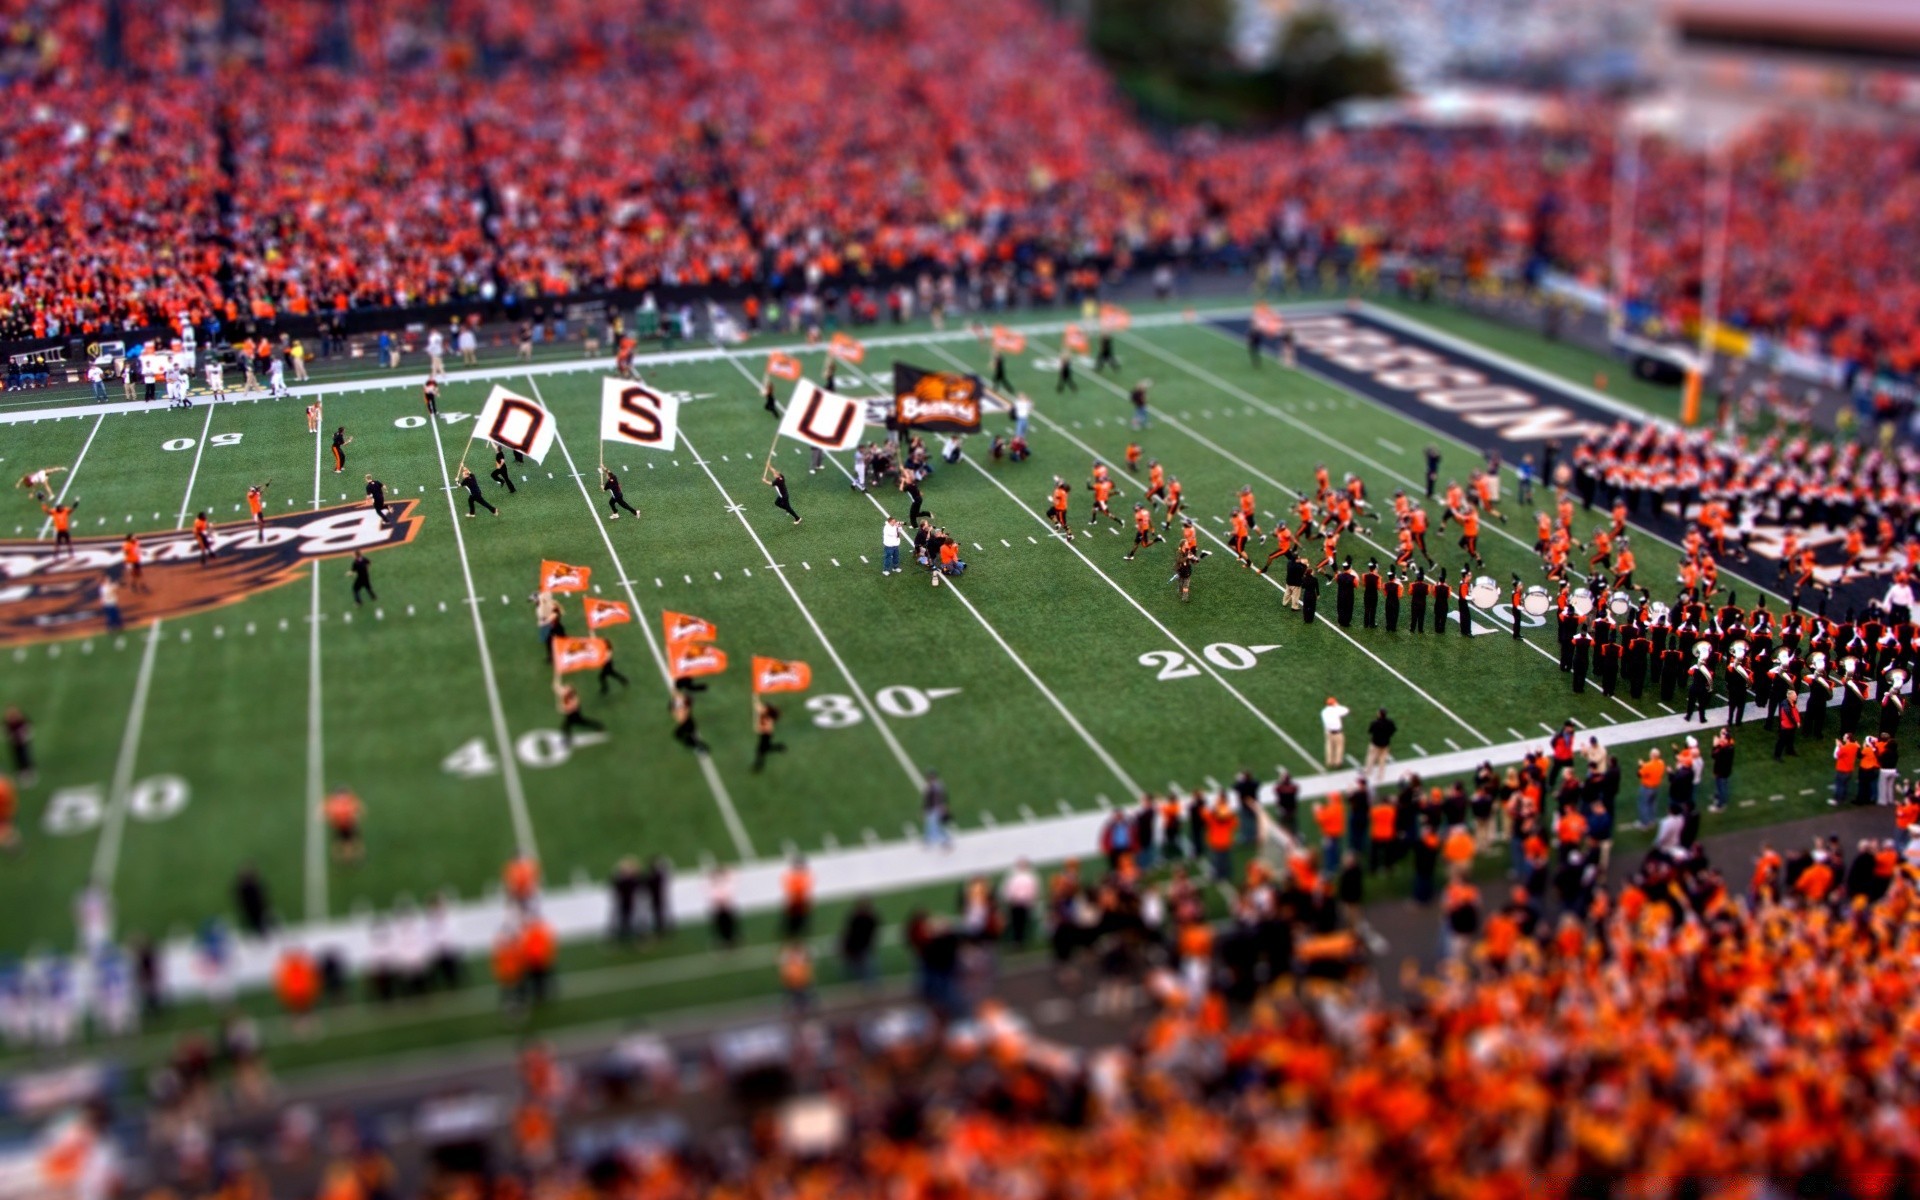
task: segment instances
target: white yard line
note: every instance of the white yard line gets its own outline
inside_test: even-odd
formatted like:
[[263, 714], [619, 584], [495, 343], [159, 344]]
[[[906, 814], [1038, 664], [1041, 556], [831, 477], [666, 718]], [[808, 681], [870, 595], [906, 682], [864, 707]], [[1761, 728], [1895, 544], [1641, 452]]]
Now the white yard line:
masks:
[[708, 463], [682, 429], [680, 435], [694, 461], [708, 477], [762, 554], [773, 575], [777, 577], [852, 692], [860, 706], [881, 736], [918, 793], [925, 788], [925, 776], [906, 753], [892, 730], [838, 652], [747, 517], [744, 506], [735, 502]]
[[[147, 643], [137, 675], [122, 742], [117, 755], [92, 871], [92, 882], [110, 896], [120, 857], [133, 780], [158, 648], [165, 621], [156, 620], [147, 630]], [[178, 526], [184, 526], [186, 513], [191, 507], [201, 451], [205, 447], [206, 433], [204, 428], [183, 497]], [[209, 429], [212, 415], [210, 406], [207, 424]]]
[[[65, 478], [54, 500], [54, 506], [58, 507], [64, 502], [70, 488], [104, 420], [106, 413], [101, 413], [96, 418], [87, 438], [74, 462], [64, 474]], [[45, 540], [51, 530], [52, 520], [49, 516], [44, 522], [37, 536], [37, 540]]]
[[196, 444], [192, 466], [182, 506], [177, 519], [176, 528], [185, 528], [188, 513], [191, 509], [191, 498], [197, 474], [208, 439], [215, 406], [207, 404], [207, 415], [200, 438]]
[[432, 429], [452, 525], [467, 591], [467, 606], [471, 615], [508, 802], [518, 852], [525, 858], [538, 862], [538, 850], [511, 737], [508, 728], [480, 608], [480, 602], [466, 548], [454, 483], [449, 472], [440, 430], [441, 421], [427, 422]]
[[[654, 633], [651, 618], [638, 600], [631, 583], [631, 578], [598, 507], [561, 434], [555, 421], [556, 443], [566, 459], [569, 471], [575, 478], [587, 507], [591, 511], [633, 613], [634, 623], [640, 627], [663, 682], [671, 696], [673, 683], [666, 657]], [[751, 860], [755, 855], [754, 846], [710, 754], [697, 753], [703, 774], [741, 861]], [[536, 379], [527, 376], [535, 398], [544, 409], [544, 399]]]
[[[1410, 477], [1399, 473], [1347, 444], [1269, 404], [1250, 392], [1177, 354], [1139, 338], [1130, 338], [1129, 342], [1220, 390], [1235, 396], [1276, 418], [1303, 431], [1369, 467], [1412, 488], [1424, 488]], [[1503, 538], [1531, 551], [1530, 547], [1497, 522], [1484, 526]], [[1523, 643], [1541, 655], [1557, 661], [1557, 656], [1527, 638], [1522, 638]], [[1613, 701], [1639, 718], [1645, 715], [1616, 695]], [[1338, 390], [1339, 385], [1303, 367], [1297, 369]], [[1377, 548], [1391, 560], [1393, 552], [1362, 534], [1362, 539]], [[1225, 340], [1226, 334], [1209, 326], [1203, 327]]]
[[[1042, 680], [1022, 656], [1021, 657], [950, 578], [942, 586], [953, 594], [1009, 658], [1067, 723], [1131, 796], [1143, 795], [1143, 789]], [[826, 455], [827, 459], [851, 482], [853, 476], [835, 455]], [[869, 492], [861, 492], [884, 517], [890, 515], [878, 499]], [[751, 382], [757, 382], [745, 367], [730, 358], [729, 362]]]
[[[1493, 744], [1489, 738], [1334, 622], [1329, 621], [1324, 624], [1441, 713], [1484, 744]], [[1266, 483], [1291, 495], [1298, 495], [1293, 490], [1164, 412], [1160, 418], [1191, 439]], [[1095, 450], [1035, 408], [1035, 416], [1095, 458], [1103, 458]], [[1095, 380], [1124, 398], [1125, 391], [1096, 374]], [[928, 347], [963, 369], [967, 365], [937, 347]], [[1127, 482], [1145, 491], [1145, 484], [1129, 472], [1123, 474]], [[1205, 534], [1225, 549], [1230, 545], [1211, 530], [1202, 529]], [[1284, 585], [1269, 575], [1258, 576], [1284, 593]]]
[[[323, 704], [321, 640], [321, 573], [323, 562], [317, 559], [313, 564], [310, 624], [305, 836], [305, 901], [308, 922], [324, 920], [328, 911], [328, 866], [325, 853], [322, 807], [324, 799]], [[314, 443], [314, 490], [312, 508], [317, 512], [321, 505], [322, 445], [327, 439], [322, 433], [311, 436]]]
[[118, 864], [129, 802], [129, 795], [144, 723], [157, 651], [162, 636], [162, 622], [156, 622], [147, 630], [147, 645], [138, 671], [123, 737], [117, 756], [91, 875], [92, 883], [110, 896]]

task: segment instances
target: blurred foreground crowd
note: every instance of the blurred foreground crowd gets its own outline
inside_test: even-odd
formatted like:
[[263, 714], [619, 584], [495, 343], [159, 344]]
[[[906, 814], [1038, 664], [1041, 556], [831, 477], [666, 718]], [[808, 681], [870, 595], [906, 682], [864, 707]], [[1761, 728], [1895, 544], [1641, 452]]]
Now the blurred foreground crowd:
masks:
[[[962, 963], [1011, 935], [1011, 912], [1030, 904], [1054, 939], [1060, 975], [1086, 1021], [1116, 1021], [1132, 1033], [1087, 1049], [1054, 1040], [1013, 1010], [972, 990], [946, 1020], [933, 1008], [838, 1025], [808, 1021], [742, 1035], [733, 1048], [736, 1092], [755, 1091], [746, 1130], [724, 1135], [680, 1120], [609, 1127], [607, 1103], [649, 1095], [672, 1104], [681, 1075], [664, 1051], [627, 1058], [622, 1069], [565, 1062], [537, 1042], [523, 1051], [511, 1113], [490, 1149], [444, 1148], [422, 1178], [404, 1182], [375, 1131], [290, 1112], [279, 1143], [207, 1161], [204, 1187], [150, 1193], [151, 1200], [245, 1200], [284, 1192], [267, 1180], [291, 1160], [324, 1177], [315, 1200], [573, 1200], [705, 1197], [1140, 1197], [1318, 1195], [1870, 1196], [1920, 1170], [1920, 1079], [1910, 1067], [1920, 1049], [1920, 873], [1894, 843], [1864, 840], [1852, 856], [1832, 837], [1719, 865], [1701, 843], [1656, 845], [1617, 887], [1597, 887], [1569, 904], [1520, 886], [1505, 898], [1469, 886], [1463, 865], [1443, 896], [1446, 954], [1431, 973], [1405, 967], [1396, 987], [1358, 967], [1366, 927], [1302, 855], [1278, 874], [1257, 857], [1235, 881], [1228, 919], [1208, 921], [1211, 894], [1184, 870], [1142, 877], [1125, 854], [1102, 876], [1069, 869], [963, 888], [956, 919], [933, 918], [912, 938], [948, 938]], [[1894, 820], [1920, 821], [1920, 806], [1904, 806]], [[1061, 954], [1060, 928], [1082, 928]]]
[[[986, 273], [1017, 299], [1045, 301], [1088, 283], [1088, 267], [1156, 255], [1255, 269], [1271, 284], [1423, 275], [1516, 280], [1549, 265], [1604, 285], [1615, 147], [1611, 109], [1575, 101], [1551, 128], [1511, 131], [1154, 136], [1138, 124], [1073, 27], [1029, 0], [780, 0], [746, 7], [663, 0], [612, 9], [578, 0], [527, 6], [507, 0], [276, 0], [252, 6], [8, 0], [0, 6], [0, 145], [16, 168], [0, 181], [0, 338], [89, 335], [214, 317], [231, 324], [446, 303], [501, 312], [539, 298], [667, 285], [744, 285], [770, 295], [858, 283], [886, 271]], [[1730, 150], [1734, 183], [1723, 307], [1727, 319], [1798, 348], [1907, 372], [1920, 358], [1920, 136], [1779, 122], [1751, 131]], [[1699, 154], [1653, 141], [1638, 148], [1632, 296], [1653, 319], [1681, 324], [1698, 312], [1709, 165]]]

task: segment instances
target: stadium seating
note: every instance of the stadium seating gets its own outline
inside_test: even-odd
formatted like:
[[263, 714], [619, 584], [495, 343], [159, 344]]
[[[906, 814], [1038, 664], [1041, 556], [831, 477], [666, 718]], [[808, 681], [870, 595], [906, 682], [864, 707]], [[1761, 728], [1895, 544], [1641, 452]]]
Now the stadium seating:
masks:
[[[753, 282], [777, 288], [874, 269], [1047, 263], [1143, 251], [1254, 255], [1281, 233], [1370, 270], [1386, 251], [1418, 254], [1465, 271], [1517, 273], [1536, 258], [1604, 282], [1613, 169], [1609, 112], [1573, 104], [1568, 129], [1491, 134], [1149, 135], [1069, 27], [1029, 0], [946, 5], [929, 0], [790, 0], [748, 7], [659, 0], [619, 14], [585, 3], [460, 2], [119, 5], [125, 62], [103, 51], [107, 1], [9, 0], [0, 52], [0, 144], [21, 168], [0, 182], [0, 338], [15, 340], [166, 322], [181, 312], [266, 318], [690, 284]], [[1732, 151], [1736, 182], [1723, 306], [1733, 323], [1778, 334], [1797, 347], [1912, 369], [1920, 360], [1920, 137], [1779, 122], [1752, 133]], [[1655, 144], [1644, 151], [1637, 196], [1633, 297], [1677, 323], [1697, 314], [1706, 167], [1699, 155]]]

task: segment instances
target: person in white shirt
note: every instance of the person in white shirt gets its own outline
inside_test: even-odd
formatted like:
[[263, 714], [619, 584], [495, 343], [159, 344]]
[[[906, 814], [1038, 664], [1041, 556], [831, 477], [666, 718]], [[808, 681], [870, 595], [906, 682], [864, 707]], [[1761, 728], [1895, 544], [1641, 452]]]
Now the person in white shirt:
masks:
[[1007, 937], [1017, 947], [1025, 948], [1032, 929], [1032, 919], [1040, 894], [1039, 878], [1025, 858], [1021, 858], [1002, 881], [1000, 889], [1000, 902], [1006, 906], [1008, 913]]
[[883, 550], [883, 577], [900, 571], [899, 560], [902, 535], [902, 523], [898, 518], [888, 517], [883, 526], [882, 538]]
[[93, 397], [96, 402], [104, 402], [107, 398], [104, 370], [96, 363], [88, 368], [87, 378], [91, 385]]
[[216, 400], [224, 397], [226, 390], [224, 386], [224, 368], [218, 361], [209, 361], [205, 368], [205, 375], [210, 390]]
[[285, 379], [285, 360], [283, 356], [276, 355], [270, 360], [269, 375], [269, 383], [272, 394], [276, 399], [288, 395]]
[[1336, 769], [1345, 762], [1345, 739], [1343, 722], [1350, 710], [1332, 697], [1328, 698], [1320, 714], [1325, 736], [1325, 765], [1330, 769]]
[[430, 373], [436, 377], [444, 373], [443, 357], [445, 346], [444, 336], [438, 329], [429, 331], [426, 346], [430, 361]]
[[477, 337], [471, 326], [461, 330], [457, 338], [457, 346], [462, 362], [467, 365], [474, 365], [477, 361]]
[[1906, 573], [1903, 571], [1896, 574], [1894, 582], [1889, 588], [1883, 601], [1883, 606], [1888, 610], [1892, 623], [1914, 620], [1915, 593]]

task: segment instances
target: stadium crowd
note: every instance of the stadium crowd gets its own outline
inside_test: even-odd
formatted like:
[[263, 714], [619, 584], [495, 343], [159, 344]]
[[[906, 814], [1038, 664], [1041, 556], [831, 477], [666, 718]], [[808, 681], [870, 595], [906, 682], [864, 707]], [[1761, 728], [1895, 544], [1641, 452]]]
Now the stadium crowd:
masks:
[[[560, 1063], [537, 1042], [523, 1051], [512, 1117], [489, 1168], [444, 1168], [405, 1190], [376, 1133], [291, 1112], [273, 1156], [203, 1156], [201, 1185], [153, 1197], [230, 1198], [271, 1194], [270, 1171], [300, 1162], [322, 1177], [318, 1200], [433, 1197], [661, 1200], [685, 1196], [1235, 1196], [1296, 1189], [1327, 1195], [1526, 1195], [1542, 1190], [1602, 1195], [1874, 1195], [1920, 1168], [1912, 1006], [1920, 980], [1920, 868], [1891, 841], [1862, 840], [1851, 855], [1831, 836], [1741, 863], [1714, 863], [1702, 844], [1658, 844], [1620, 883], [1556, 901], [1519, 889], [1484, 894], [1457, 870], [1438, 899], [1448, 950], [1434, 972], [1406, 971], [1394, 990], [1356, 968], [1361, 928], [1307, 858], [1276, 874], [1257, 858], [1245, 867], [1226, 922], [1208, 924], [1205, 891], [1181, 869], [1149, 879], [1123, 853], [1103, 877], [1069, 866], [1046, 879], [1019, 869], [994, 890], [981, 881], [962, 888], [956, 917], [924, 919], [912, 937], [951, 942], [941, 959], [958, 961], [1018, 935], [1024, 906], [1042, 909], [1037, 928], [1092, 930], [1061, 962], [1099, 1014], [1132, 1014], [1132, 1040], [1085, 1051], [1054, 1042], [995, 1001], [975, 996], [951, 1020], [792, 1057], [785, 1065], [805, 1116], [769, 1102], [738, 1142], [681, 1130], [663, 1140], [568, 1136], [673, 1071], [605, 1076]], [[1920, 807], [1908, 800], [1895, 818], [1912, 826]]]
[[[1158, 138], [1139, 126], [1071, 26], [1025, 0], [953, 6], [921, 1], [790, 0], [751, 8], [662, 0], [617, 15], [574, 0], [531, 8], [503, 1], [135, 6], [14, 0], [0, 52], [1, 145], [24, 169], [0, 183], [0, 338], [96, 335], [195, 317], [265, 321], [452, 302], [490, 311], [544, 297], [671, 285], [742, 284], [774, 296], [817, 284], [856, 285], [878, 270], [1007, 270], [1022, 297], [1045, 299], [1092, 261], [1126, 264], [1145, 252], [1275, 268], [1269, 279], [1362, 281], [1436, 266], [1467, 279], [1552, 265], [1603, 282], [1615, 146], [1607, 107], [1574, 102], [1556, 127], [1458, 136], [1408, 130]], [[1910, 372], [1920, 360], [1919, 137], [1780, 122], [1752, 131], [1729, 150], [1736, 183], [1723, 307], [1730, 320], [1802, 348]], [[1653, 141], [1640, 148], [1631, 297], [1655, 318], [1679, 323], [1697, 315], [1707, 161]]]

